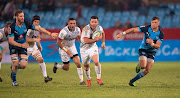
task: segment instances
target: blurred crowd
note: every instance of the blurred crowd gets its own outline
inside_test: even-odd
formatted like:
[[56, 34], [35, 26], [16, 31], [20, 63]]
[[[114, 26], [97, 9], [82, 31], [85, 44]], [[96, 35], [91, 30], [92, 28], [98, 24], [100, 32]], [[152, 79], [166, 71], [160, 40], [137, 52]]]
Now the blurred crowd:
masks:
[[[81, 18], [82, 17], [82, 13], [81, 12], [83, 8], [103, 8], [108, 12], [114, 12], [121, 11], [119, 12], [128, 11], [137, 11], [138, 13], [138, 15], [148, 15], [148, 9], [151, 8], [158, 8], [160, 3], [164, 1], [168, 1], [171, 2], [171, 0], [0, 0], [0, 21], [6, 21], [11, 20], [13, 19], [13, 15], [16, 9], [26, 9], [37, 12], [40, 11], [50, 11], [54, 12], [57, 8], [70, 8], [74, 11], [77, 11], [78, 15], [77, 19]], [[120, 19], [119, 21], [115, 22], [113, 27], [116, 28], [129, 28], [133, 27], [138, 26], [136, 22], [132, 23], [131, 22], [130, 20], [127, 20], [125, 24], [122, 24]], [[82, 27], [87, 24], [86, 21], [84, 23], [80, 25]], [[178, 0], [174, 0], [172, 1], [178, 2]], [[147, 24], [146, 20], [143, 24]], [[174, 14], [174, 12], [171, 12], [171, 14]], [[180, 2], [180, 0], [179, 0], [179, 4]], [[162, 6], [165, 7], [167, 6]]]

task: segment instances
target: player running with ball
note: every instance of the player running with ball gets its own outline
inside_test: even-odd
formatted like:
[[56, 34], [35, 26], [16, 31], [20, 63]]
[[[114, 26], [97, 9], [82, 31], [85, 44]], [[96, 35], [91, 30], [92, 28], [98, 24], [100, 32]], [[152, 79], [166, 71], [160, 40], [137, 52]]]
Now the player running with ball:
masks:
[[[102, 40], [102, 49], [106, 48], [105, 47], [105, 34], [102, 27], [99, 24], [98, 26], [99, 21], [98, 23], [98, 17], [96, 16], [92, 16], [90, 20], [90, 24], [84, 27], [82, 31], [81, 40], [81, 45], [80, 49], [82, 62], [84, 66], [84, 71], [87, 78], [87, 87], [91, 87], [91, 83], [90, 70], [90, 64], [91, 58], [95, 65], [95, 70], [97, 77], [97, 83], [100, 85], [104, 85], [104, 84], [101, 79], [101, 64], [99, 62], [99, 57], [98, 48], [96, 44], [96, 42]], [[103, 33], [99, 36], [95, 37], [95, 39], [92, 38], [94, 33], [97, 33], [95, 32], [99, 32]]]

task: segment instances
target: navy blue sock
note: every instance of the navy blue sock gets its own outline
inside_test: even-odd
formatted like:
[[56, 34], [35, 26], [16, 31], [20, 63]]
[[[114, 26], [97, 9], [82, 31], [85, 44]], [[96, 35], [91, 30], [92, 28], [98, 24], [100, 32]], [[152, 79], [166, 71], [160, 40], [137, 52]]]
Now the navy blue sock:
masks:
[[12, 78], [13, 82], [16, 81], [16, 76], [17, 72], [12, 72]]
[[134, 82], [139, 79], [143, 77], [144, 76], [145, 76], [142, 70], [141, 72], [136, 75], [131, 81], [132, 82]]

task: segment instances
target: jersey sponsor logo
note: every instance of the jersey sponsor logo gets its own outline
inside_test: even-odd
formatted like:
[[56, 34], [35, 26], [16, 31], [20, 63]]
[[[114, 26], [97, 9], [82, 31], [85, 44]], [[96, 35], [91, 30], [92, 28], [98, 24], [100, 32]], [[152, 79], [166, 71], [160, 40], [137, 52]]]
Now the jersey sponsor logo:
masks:
[[156, 39], [159, 39], [158, 35], [157, 37], [156, 35]]
[[146, 26], [140, 26], [140, 28], [144, 27]]
[[18, 34], [18, 31], [14, 31], [14, 33]]
[[147, 37], [149, 38], [150, 37], [150, 33], [148, 32], [146, 32]]
[[23, 33], [22, 35], [21, 35], [17, 38], [21, 38], [20, 39], [24, 37]]

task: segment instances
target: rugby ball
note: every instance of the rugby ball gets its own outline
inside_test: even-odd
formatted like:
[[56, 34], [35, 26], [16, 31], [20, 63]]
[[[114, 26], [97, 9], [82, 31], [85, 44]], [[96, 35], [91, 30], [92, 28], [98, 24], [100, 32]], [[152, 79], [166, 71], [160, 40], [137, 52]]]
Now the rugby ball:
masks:
[[101, 31], [97, 31], [93, 33], [92, 38], [92, 39], [96, 39], [97, 36], [101, 36], [102, 32]]
[[3, 35], [0, 31], [0, 41], [3, 37]]

